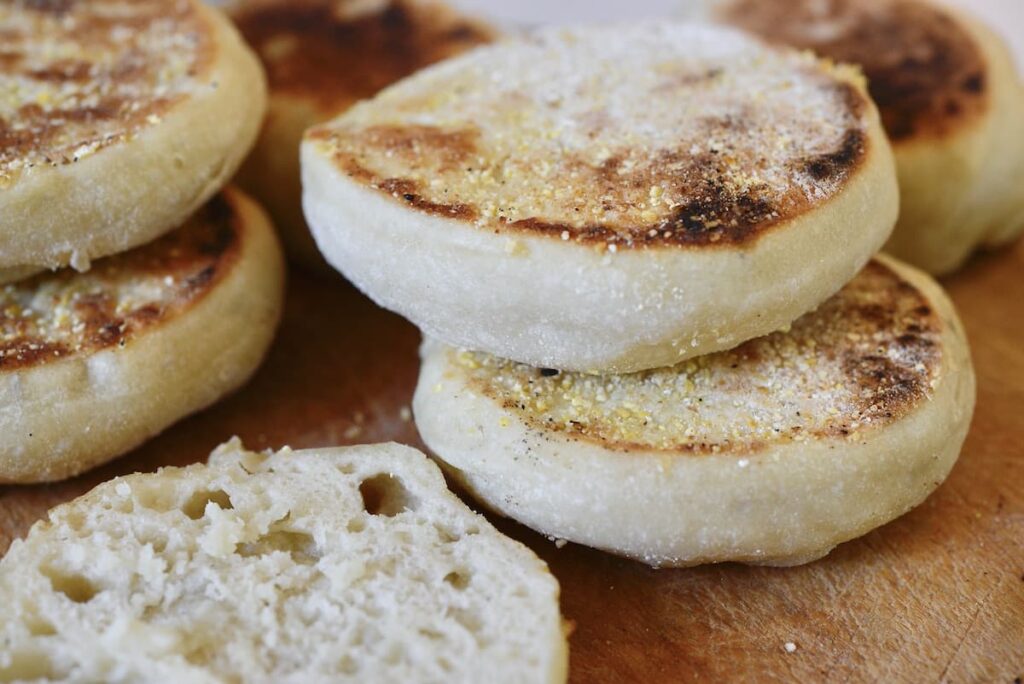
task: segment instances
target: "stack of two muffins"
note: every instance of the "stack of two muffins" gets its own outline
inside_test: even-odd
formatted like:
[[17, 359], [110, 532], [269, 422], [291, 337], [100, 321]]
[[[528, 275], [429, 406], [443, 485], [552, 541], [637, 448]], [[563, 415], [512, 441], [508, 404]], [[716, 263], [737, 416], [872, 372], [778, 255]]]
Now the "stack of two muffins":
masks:
[[253, 372], [270, 344], [283, 296], [283, 259], [267, 218], [250, 200], [233, 190], [220, 191], [250, 149], [259, 130], [266, 99], [263, 70], [225, 17], [194, 0], [135, 2], [5, 3], [0, 12], [4, 57], [0, 64], [0, 284], [0, 431], [0, 483], [49, 481], [71, 476], [123, 453], [182, 417], [209, 404], [241, 384]]
[[812, 55], [769, 47], [729, 28], [665, 23], [548, 32], [486, 48], [428, 69], [307, 134], [302, 153], [305, 213], [324, 256], [378, 302], [408, 317], [428, 335], [413, 409], [422, 438], [455, 478], [484, 505], [544, 533], [668, 567], [720, 561], [778, 564], [804, 563], [910, 509], [942, 482], [959, 453], [973, 408], [974, 380], [963, 332], [948, 298], [928, 276], [877, 253], [896, 223], [899, 193], [891, 150], [858, 72], [818, 62]]

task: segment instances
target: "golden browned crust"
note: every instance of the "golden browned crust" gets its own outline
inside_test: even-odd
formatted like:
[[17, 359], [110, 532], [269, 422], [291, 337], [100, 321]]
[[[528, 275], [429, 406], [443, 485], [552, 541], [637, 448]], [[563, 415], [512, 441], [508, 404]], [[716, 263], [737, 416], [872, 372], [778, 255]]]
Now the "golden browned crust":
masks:
[[0, 287], [0, 371], [22, 369], [130, 343], [133, 338], [190, 310], [217, 285], [238, 258], [244, 238], [233, 198], [223, 194], [215, 196], [185, 226], [148, 245], [97, 261], [86, 274], [67, 269]]
[[[736, 245], [742, 244], [784, 220], [789, 220], [813, 207], [808, 198], [795, 191], [771, 201], [756, 186], [733, 189], [726, 179], [728, 163], [722, 160], [726, 150], [691, 157], [681, 151], [664, 150], [650, 163], [624, 173], [622, 157], [611, 157], [594, 169], [579, 159], [571, 163], [576, 173], [590, 176], [594, 189], [601, 194], [601, 207], [606, 211], [631, 209], [650, 199], [650, 187], [664, 187], [666, 176], [676, 194], [691, 198], [674, 208], [671, 215], [654, 223], [634, 225], [604, 222], [580, 225], [531, 217], [511, 221], [499, 216], [505, 230], [553, 236], [579, 243], [628, 247]], [[444, 131], [428, 126], [372, 126], [363, 132], [363, 142], [388, 156], [405, 157], [412, 165], [427, 154], [443, 173], [451, 171], [474, 156], [478, 129]], [[480, 209], [472, 204], [432, 200], [422, 181], [397, 177], [382, 178], [363, 166], [355, 155], [339, 152], [334, 159], [347, 174], [426, 213], [471, 221], [480, 220]], [[839, 180], [853, 173], [866, 156], [867, 140], [862, 131], [850, 129], [837, 149], [801, 160], [803, 170], [818, 181]], [[844, 85], [858, 111], [864, 100], [852, 87]], [[721, 122], [730, 128], [742, 126], [742, 120]], [[322, 129], [312, 132], [312, 139], [323, 138]], [[712, 123], [706, 134], [716, 136]]]
[[879, 107], [885, 127], [891, 139], [901, 141], [916, 137], [945, 136], [987, 110], [989, 101], [986, 64], [980, 47], [957, 19], [935, 4], [913, 0], [732, 0], [722, 8], [722, 16], [731, 23], [775, 42], [808, 49], [836, 60], [860, 65], [869, 79], [869, 90]]
[[354, 0], [258, 0], [242, 4], [233, 16], [247, 41], [257, 50], [267, 71], [272, 92], [298, 96], [313, 102], [328, 116], [344, 109], [355, 101], [371, 96], [392, 83], [426, 66], [492, 40], [495, 34], [489, 28], [458, 15], [440, 4], [409, 0], [384, 0], [367, 12], [359, 11], [361, 3]]
[[[614, 56], [600, 66], [580, 59], [580, 67], [591, 79], [569, 75], [542, 85], [546, 92], [534, 92], [516, 84], [516, 69], [543, 72], [549, 43], [575, 60], [573, 42], [548, 35], [533, 45], [508, 49], [520, 62], [498, 74], [500, 47], [476, 62], [426, 79], [415, 87], [411, 80], [364, 106], [359, 113], [317, 128], [307, 134], [349, 178], [426, 213], [471, 222], [495, 232], [534, 234], [612, 249], [656, 247], [723, 247], [749, 244], [767, 231], [816, 207], [841, 190], [870, 153], [867, 96], [851, 83], [853, 76], [752, 42], [737, 50], [741, 57], [705, 54], [638, 56], [633, 80], [617, 93], [600, 71], [620, 68]], [[745, 86], [760, 72], [765, 76], [756, 95]], [[738, 43], [744, 38], [729, 32], [723, 40]], [[814, 102], [801, 109], [808, 95]]]
[[185, 98], [211, 64], [215, 50], [211, 27], [193, 0], [14, 0], [0, 4], [0, 188], [13, 183], [24, 170], [40, 165], [57, 166], [74, 163], [85, 156], [126, 139], [154, 124], [176, 103]]
[[944, 324], [922, 293], [881, 262], [872, 261], [854, 280], [815, 311], [797, 320], [790, 330], [747, 342], [736, 349], [693, 359], [676, 366], [629, 375], [607, 376], [538, 369], [479, 353], [452, 351], [453, 361], [473, 389], [513, 412], [533, 429], [597, 443], [605, 448], [622, 451], [649, 450], [692, 454], [757, 452], [773, 444], [820, 438], [857, 439], [859, 434], [900, 420], [927, 399], [942, 361], [941, 336]]

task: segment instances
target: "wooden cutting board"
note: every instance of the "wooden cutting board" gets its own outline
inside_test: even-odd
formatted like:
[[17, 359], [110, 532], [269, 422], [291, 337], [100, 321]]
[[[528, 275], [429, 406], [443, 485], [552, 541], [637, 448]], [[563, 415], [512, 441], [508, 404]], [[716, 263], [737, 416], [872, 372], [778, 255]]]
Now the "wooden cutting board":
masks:
[[[949, 480], [920, 508], [859, 540], [842, 545], [823, 561], [792, 569], [753, 568], [729, 564], [685, 570], [658, 570], [570, 544], [562, 548], [512, 522], [497, 521], [500, 528], [538, 551], [561, 581], [563, 613], [576, 625], [570, 641], [572, 682], [780, 681], [969, 682], [1018, 682], [1024, 674], [1024, 241], [1012, 248], [975, 259], [966, 270], [947, 282], [970, 336], [979, 381], [977, 411], [963, 453]], [[292, 275], [285, 321], [266, 365], [243, 391], [214, 408], [180, 424], [128, 456], [82, 478], [51, 486], [0, 488], [0, 553], [50, 508], [115, 475], [204, 459], [215, 445], [236, 434], [251, 448], [313, 446], [394, 440], [422, 446], [407, 412], [418, 369], [416, 329], [396, 316], [381, 311], [338, 278], [320, 282], [297, 273]]]

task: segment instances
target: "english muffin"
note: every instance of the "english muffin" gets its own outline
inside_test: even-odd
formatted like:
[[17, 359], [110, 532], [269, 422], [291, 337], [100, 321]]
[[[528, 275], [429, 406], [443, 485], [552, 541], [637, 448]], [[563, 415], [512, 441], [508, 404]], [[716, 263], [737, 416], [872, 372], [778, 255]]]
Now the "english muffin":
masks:
[[262, 210], [238, 191], [228, 190], [201, 208], [184, 226], [150, 244], [96, 262], [87, 274], [65, 269], [0, 287], [0, 483], [52, 481], [72, 476], [126, 452], [184, 416], [209, 405], [242, 384], [256, 369], [270, 344], [279, 316], [283, 295], [283, 257], [271, 227]]
[[0, 4], [0, 264], [0, 282], [14, 280], [28, 272], [69, 265], [84, 271], [92, 260], [143, 244], [178, 226], [232, 176], [257, 135], [265, 106], [265, 81], [258, 62], [225, 17], [195, 0], [13, 0]]
[[269, 78], [270, 96], [267, 118], [256, 145], [240, 172], [238, 183], [267, 206], [291, 259], [305, 266], [330, 272], [310, 235], [302, 213], [298, 149], [305, 129], [337, 116], [356, 101], [376, 94], [379, 90], [425, 66], [489, 41], [494, 33], [480, 23], [461, 16], [440, 3], [427, 0], [239, 0], [230, 9], [240, 31], [261, 58]]
[[422, 71], [306, 134], [302, 150], [305, 213], [324, 256], [379, 304], [400, 313], [442, 341], [539, 366], [621, 372], [657, 367], [726, 348], [784, 326], [840, 289], [887, 239], [897, 214], [897, 190], [892, 159], [878, 117], [856, 74], [788, 50], [776, 50], [729, 28], [662, 22], [569, 30], [556, 29], [482, 48]]
[[67, 682], [276, 682], [565, 682], [568, 649], [558, 610], [558, 583], [528, 548], [505, 537], [448, 491], [438, 468], [418, 451], [394, 444], [267, 454], [247, 453], [236, 439], [215, 451], [209, 463], [117, 478], [50, 512], [48, 520], [35, 524], [24, 541], [14, 541], [0, 568], [0, 680]]
[[862, 66], [894, 149], [901, 189], [901, 215], [886, 251], [935, 274], [945, 274], [959, 267], [975, 248], [1008, 242], [1024, 229], [1024, 90], [1007, 45], [987, 27], [951, 8], [917, 0], [726, 0], [716, 7], [717, 17], [777, 43], [815, 50], [818, 54]]
[[827, 554], [835, 545], [863, 534], [917, 505], [947, 477], [966, 435], [974, 404], [974, 377], [964, 332], [945, 293], [925, 274], [886, 258], [870, 262], [849, 285], [785, 331], [751, 341], [733, 350], [686, 361], [674, 367], [628, 375], [587, 375], [534, 368], [477, 352], [460, 351], [432, 341], [424, 345], [422, 370], [414, 401], [415, 421], [426, 444], [473, 496], [492, 509], [547, 534], [629, 556], [654, 566], [681, 566], [724, 561], [778, 565], [802, 564]]

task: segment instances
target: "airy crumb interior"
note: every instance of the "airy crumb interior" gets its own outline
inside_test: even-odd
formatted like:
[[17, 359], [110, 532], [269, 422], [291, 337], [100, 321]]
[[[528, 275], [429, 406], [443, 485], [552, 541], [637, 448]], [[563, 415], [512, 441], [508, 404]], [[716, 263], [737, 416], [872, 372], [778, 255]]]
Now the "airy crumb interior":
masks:
[[120, 478], [57, 510], [23, 542], [16, 542], [0, 566], [0, 681], [47, 677], [60, 681], [179, 681], [187, 677], [216, 677], [218, 681], [319, 681], [342, 678], [364, 681], [482, 681], [509, 667], [525, 681], [543, 681], [552, 670], [560, 632], [555, 581], [531, 551], [503, 537], [448, 492], [437, 469], [420, 453], [396, 445], [313, 452], [284, 452], [271, 456], [240, 451], [237, 443], [222, 447], [211, 464]]

